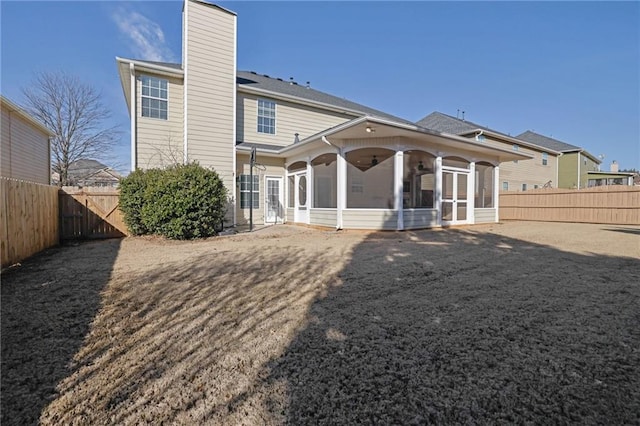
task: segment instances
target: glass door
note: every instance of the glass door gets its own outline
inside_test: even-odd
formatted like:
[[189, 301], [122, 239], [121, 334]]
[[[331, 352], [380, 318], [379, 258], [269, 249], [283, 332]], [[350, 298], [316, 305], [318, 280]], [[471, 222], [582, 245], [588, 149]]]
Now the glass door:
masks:
[[265, 223], [278, 223], [278, 221], [283, 222], [283, 212], [284, 214], [282, 199], [282, 177], [266, 177], [266, 185], [265, 216]]
[[451, 225], [467, 223], [468, 211], [468, 172], [453, 171], [447, 170], [442, 170], [442, 199], [441, 203], [442, 221], [442, 225]]

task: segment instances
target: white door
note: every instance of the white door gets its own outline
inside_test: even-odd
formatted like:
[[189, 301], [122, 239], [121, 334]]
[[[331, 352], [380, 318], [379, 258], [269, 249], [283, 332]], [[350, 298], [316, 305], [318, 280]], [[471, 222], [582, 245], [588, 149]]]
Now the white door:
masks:
[[265, 224], [270, 223], [283, 223], [284, 212], [283, 203], [283, 181], [281, 177], [266, 177], [266, 184], [265, 214]]
[[303, 173], [295, 176], [295, 214], [294, 221], [300, 223], [308, 223], [309, 213], [308, 208], [307, 179], [307, 173]]
[[463, 224], [468, 223], [468, 181], [469, 173], [456, 171], [442, 170], [442, 199], [441, 203], [442, 219], [442, 225], [448, 225]]

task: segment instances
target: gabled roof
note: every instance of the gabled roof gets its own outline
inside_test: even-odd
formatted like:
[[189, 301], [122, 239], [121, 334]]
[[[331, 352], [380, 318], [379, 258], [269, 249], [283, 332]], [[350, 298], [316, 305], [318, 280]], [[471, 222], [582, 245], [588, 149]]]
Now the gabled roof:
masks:
[[436, 111], [428, 115], [416, 123], [423, 127], [442, 132], [458, 135], [466, 135], [482, 131], [487, 135], [494, 136], [511, 143], [518, 144], [542, 151], [547, 150], [551, 153], [559, 155], [560, 151], [548, 147], [542, 146], [536, 144], [525, 140], [517, 136], [512, 136], [475, 123], [450, 116]]
[[517, 136], [518, 138], [540, 146], [558, 151], [563, 153], [574, 152], [578, 151], [582, 153], [598, 164], [602, 162], [601, 160], [582, 148], [577, 146], [573, 145], [527, 130], [527, 131]]
[[540, 146], [545, 147], [556, 150], [561, 152], [574, 151], [579, 150], [582, 148], [548, 137], [544, 136], [534, 132], [528, 130], [517, 136], [518, 138], [535, 144]]
[[281, 79], [259, 74], [251, 71], [237, 71], [237, 84], [240, 89], [254, 89], [305, 101], [317, 104], [332, 107], [345, 112], [358, 115], [367, 115], [390, 119], [403, 122], [409, 124], [413, 124], [412, 122], [396, 116], [335, 96], [329, 94], [291, 81], [285, 81]]
[[436, 111], [435, 111], [415, 123], [420, 126], [431, 129], [452, 134], [458, 134], [456, 135], [467, 133], [479, 129], [484, 129], [489, 130], [489, 129], [474, 123], [456, 118]]
[[68, 173], [69, 177], [80, 178], [84, 178], [92, 175], [98, 172], [102, 171], [106, 171], [115, 177], [120, 178], [121, 176], [116, 171], [112, 169], [108, 166], [96, 160], [90, 159], [79, 159], [69, 164]]
[[[237, 71], [236, 80], [239, 89], [260, 94], [283, 97], [294, 102], [303, 102], [322, 108], [328, 108], [355, 116], [366, 115], [395, 120], [408, 124], [415, 124], [410, 121], [358, 103], [342, 98], [293, 82], [260, 74], [250, 71]], [[143, 67], [150, 70], [156, 70], [161, 73], [169, 71], [176, 72], [175, 77], [182, 77], [183, 71], [182, 64], [174, 63], [122, 58], [116, 57], [120, 69], [120, 73], [123, 89], [128, 102], [129, 92], [124, 86], [128, 86], [128, 64], [132, 63], [138, 67]]]

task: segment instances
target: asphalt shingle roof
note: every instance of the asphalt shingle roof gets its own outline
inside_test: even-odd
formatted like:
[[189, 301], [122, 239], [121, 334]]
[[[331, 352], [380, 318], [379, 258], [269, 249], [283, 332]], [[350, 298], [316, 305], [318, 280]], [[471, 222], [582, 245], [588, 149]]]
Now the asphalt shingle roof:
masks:
[[538, 134], [529, 130], [515, 137], [542, 147], [561, 152], [580, 150], [580, 148], [576, 146], [567, 143], [548, 137]]
[[471, 131], [483, 127], [468, 121], [458, 119], [436, 111], [416, 122], [419, 126], [438, 131], [457, 135]]
[[408, 124], [415, 124], [412, 122], [404, 119], [339, 97], [328, 94], [306, 86], [276, 78], [248, 71], [237, 71], [237, 83], [241, 86], [251, 87], [285, 95], [292, 96], [314, 102], [318, 102], [330, 105], [339, 108], [355, 111], [364, 115], [374, 116], [393, 120]]

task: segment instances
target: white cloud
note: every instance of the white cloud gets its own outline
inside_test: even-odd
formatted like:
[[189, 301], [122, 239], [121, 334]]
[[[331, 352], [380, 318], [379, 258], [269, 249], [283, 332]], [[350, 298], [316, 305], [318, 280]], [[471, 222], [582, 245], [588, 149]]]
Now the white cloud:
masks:
[[130, 47], [133, 53], [141, 59], [153, 61], [170, 62], [175, 60], [175, 55], [166, 45], [164, 34], [162, 30], [158, 24], [137, 12], [121, 8], [113, 13], [112, 17], [122, 34], [129, 38], [132, 43]]

